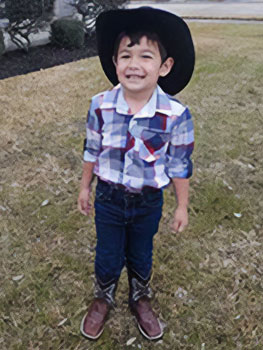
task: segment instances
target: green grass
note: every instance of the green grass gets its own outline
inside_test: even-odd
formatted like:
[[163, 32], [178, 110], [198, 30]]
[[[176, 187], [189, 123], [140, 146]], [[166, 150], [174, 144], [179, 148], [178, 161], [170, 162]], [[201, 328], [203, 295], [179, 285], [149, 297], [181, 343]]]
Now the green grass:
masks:
[[[4, 111], [0, 118], [0, 190], [0, 237], [1, 241], [0, 302], [0, 348], [4, 350], [121, 350], [125, 349], [214, 350], [261, 350], [263, 341], [262, 278], [263, 165], [262, 156], [262, 133], [263, 25], [235, 24], [212, 24], [190, 23], [196, 48], [196, 69], [190, 84], [177, 98], [189, 106], [194, 118], [196, 134], [196, 145], [194, 155], [195, 171], [191, 183], [190, 225], [184, 233], [176, 235], [171, 232], [170, 226], [176, 202], [171, 188], [166, 190], [163, 216], [158, 234], [155, 238], [154, 271], [152, 281], [155, 297], [153, 304], [166, 325], [163, 340], [152, 344], [141, 336], [128, 309], [127, 298], [128, 286], [125, 270], [121, 277], [117, 294], [118, 307], [114, 310], [103, 335], [97, 342], [90, 342], [79, 335], [79, 323], [92, 297], [93, 269], [96, 242], [93, 214], [87, 218], [77, 213], [76, 204], [81, 173], [81, 156], [86, 114], [92, 95], [109, 87], [96, 58], [89, 59], [18, 77], [0, 81], [0, 103]], [[131, 337], [137, 338], [129, 348], [126, 344]], [[48, 199], [48, 205], [42, 205]]]

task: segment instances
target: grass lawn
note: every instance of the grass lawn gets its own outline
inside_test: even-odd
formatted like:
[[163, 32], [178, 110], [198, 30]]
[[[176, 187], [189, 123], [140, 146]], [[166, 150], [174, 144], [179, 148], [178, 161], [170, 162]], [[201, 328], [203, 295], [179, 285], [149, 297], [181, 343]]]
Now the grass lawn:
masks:
[[117, 308], [112, 313], [104, 333], [97, 342], [90, 342], [79, 335], [80, 321], [92, 297], [94, 251], [96, 243], [93, 216], [86, 218], [77, 212], [76, 205], [81, 169], [82, 148], [85, 119], [91, 96], [109, 87], [96, 57], [37, 72], [0, 81], [0, 103], [1, 107], [0, 126], [0, 240], [0, 348], [4, 350], [119, 350], [127, 349], [212, 350], [261, 350], [263, 345], [263, 313], [262, 302], [263, 280], [262, 228], [263, 216], [263, 162], [262, 158], [263, 102], [263, 26], [259, 24], [224, 24], [190, 23], [197, 53], [195, 72], [191, 84], [177, 97], [189, 106], [194, 117], [196, 132], [196, 146], [194, 155], [195, 171], [191, 183], [190, 225], [182, 235], [172, 234], [169, 226], [176, 203], [172, 189], [166, 189], [164, 212], [159, 232], [155, 239], [154, 271], [152, 283], [156, 298], [154, 304], [166, 326], [166, 333], [161, 341], [153, 343], [142, 338], [128, 309], [127, 298], [128, 285], [125, 270], [122, 275], [117, 293]]

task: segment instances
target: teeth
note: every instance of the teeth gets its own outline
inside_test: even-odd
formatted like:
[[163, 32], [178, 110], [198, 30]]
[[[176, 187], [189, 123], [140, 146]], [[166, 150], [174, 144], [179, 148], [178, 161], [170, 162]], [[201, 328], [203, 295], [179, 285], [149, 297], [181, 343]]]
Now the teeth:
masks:
[[142, 79], [143, 77], [142, 76], [134, 75], [127, 75], [128, 80], [130, 78], [138, 78]]

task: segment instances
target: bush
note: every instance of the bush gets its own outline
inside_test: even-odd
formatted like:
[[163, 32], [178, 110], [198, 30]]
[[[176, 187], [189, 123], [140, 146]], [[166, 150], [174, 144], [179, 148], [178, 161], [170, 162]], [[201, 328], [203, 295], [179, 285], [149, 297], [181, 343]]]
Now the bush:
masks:
[[5, 52], [5, 48], [4, 37], [3, 33], [0, 29], [0, 56]]
[[80, 48], [84, 45], [85, 33], [84, 28], [82, 22], [75, 19], [62, 18], [55, 21], [51, 24], [51, 42], [54, 44], [64, 48]]

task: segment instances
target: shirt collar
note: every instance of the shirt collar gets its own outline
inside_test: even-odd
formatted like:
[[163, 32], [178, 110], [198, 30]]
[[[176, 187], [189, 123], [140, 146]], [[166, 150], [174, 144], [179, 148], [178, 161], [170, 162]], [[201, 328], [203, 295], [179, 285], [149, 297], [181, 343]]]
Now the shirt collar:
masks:
[[167, 115], [168, 116], [172, 116], [172, 107], [170, 101], [169, 95], [168, 95], [163, 91], [159, 85], [157, 85], [157, 95], [156, 108], [156, 112]]
[[[165, 115], [170, 116], [172, 115], [172, 111], [170, 102], [169, 98], [165, 92], [157, 84], [157, 86], [152, 95], [150, 99], [144, 107], [137, 113], [136, 113], [134, 117], [143, 118], [147, 117], [148, 118], [152, 117], [158, 112]], [[123, 89], [120, 83], [111, 90], [106, 92], [103, 98], [102, 104], [100, 105], [100, 109], [116, 109], [117, 113], [126, 115], [130, 114], [129, 111], [129, 107], [123, 96]]]

